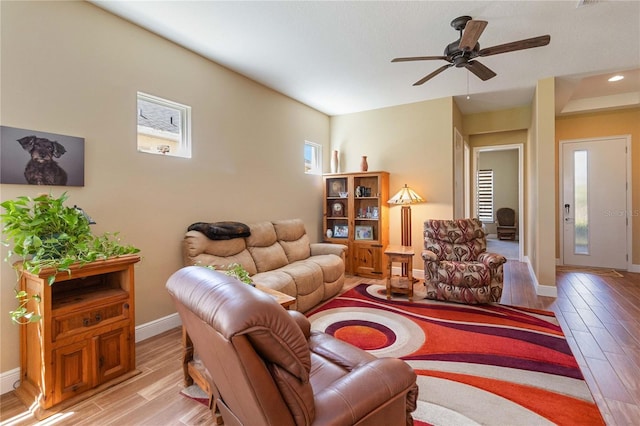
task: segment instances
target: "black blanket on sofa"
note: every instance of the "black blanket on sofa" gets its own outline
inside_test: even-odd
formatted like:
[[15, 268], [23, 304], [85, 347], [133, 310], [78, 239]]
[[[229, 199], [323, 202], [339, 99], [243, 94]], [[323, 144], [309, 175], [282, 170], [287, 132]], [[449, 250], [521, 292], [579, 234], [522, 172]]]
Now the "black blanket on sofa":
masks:
[[250, 229], [245, 223], [226, 221], [224, 222], [218, 222], [210, 223], [200, 222], [194, 223], [188, 227], [189, 231], [193, 230], [201, 232], [207, 236], [210, 240], [226, 240], [236, 238], [242, 238], [250, 236]]

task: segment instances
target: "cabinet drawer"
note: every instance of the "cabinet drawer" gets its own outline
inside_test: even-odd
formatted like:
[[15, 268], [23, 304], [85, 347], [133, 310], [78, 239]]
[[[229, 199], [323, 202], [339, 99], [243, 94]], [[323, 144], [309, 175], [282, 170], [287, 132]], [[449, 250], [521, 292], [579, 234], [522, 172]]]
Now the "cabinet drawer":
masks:
[[127, 299], [101, 306], [95, 306], [89, 309], [82, 311], [54, 317], [52, 320], [52, 330], [53, 340], [61, 339], [76, 334], [90, 330], [95, 327], [104, 325], [129, 318], [129, 304]]

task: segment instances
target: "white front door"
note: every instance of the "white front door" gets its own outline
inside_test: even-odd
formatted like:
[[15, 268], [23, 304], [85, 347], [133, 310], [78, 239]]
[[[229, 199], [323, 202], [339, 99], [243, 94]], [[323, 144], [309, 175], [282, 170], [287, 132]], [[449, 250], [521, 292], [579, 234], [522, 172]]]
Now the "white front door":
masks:
[[619, 138], [562, 142], [562, 198], [560, 204], [563, 227], [563, 264], [572, 265], [627, 269], [627, 138]]

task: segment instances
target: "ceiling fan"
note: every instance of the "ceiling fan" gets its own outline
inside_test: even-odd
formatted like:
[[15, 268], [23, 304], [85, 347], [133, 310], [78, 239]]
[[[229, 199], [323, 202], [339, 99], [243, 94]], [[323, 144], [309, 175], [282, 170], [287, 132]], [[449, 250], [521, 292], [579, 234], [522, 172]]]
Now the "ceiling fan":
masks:
[[450, 67], [465, 67], [483, 81], [488, 80], [496, 76], [495, 72], [474, 59], [478, 57], [482, 57], [543, 46], [548, 45], [550, 41], [550, 35], [545, 35], [503, 44], [481, 49], [478, 40], [488, 23], [488, 21], [474, 20], [469, 16], [461, 16], [451, 21], [451, 26], [460, 32], [460, 38], [445, 47], [444, 56], [424, 56], [395, 58], [390, 62], [402, 62], [432, 60], [444, 60], [450, 63], [439, 68], [413, 84], [415, 86], [421, 85]]

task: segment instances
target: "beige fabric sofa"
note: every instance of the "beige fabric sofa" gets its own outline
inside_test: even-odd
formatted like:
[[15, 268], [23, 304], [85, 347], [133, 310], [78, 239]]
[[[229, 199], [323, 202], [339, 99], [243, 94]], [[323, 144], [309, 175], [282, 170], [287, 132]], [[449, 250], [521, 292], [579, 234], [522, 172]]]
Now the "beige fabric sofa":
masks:
[[186, 233], [183, 242], [183, 255], [184, 265], [212, 265], [219, 269], [223, 269], [231, 263], [238, 263], [244, 266], [255, 283], [281, 292], [296, 298], [292, 309], [304, 312], [339, 293], [343, 286], [345, 277], [345, 266], [346, 246], [338, 244], [318, 243], [311, 243], [305, 229], [304, 224], [301, 219], [290, 219], [249, 225], [251, 233], [250, 237], [225, 240], [211, 240], [202, 232], [191, 230]]

